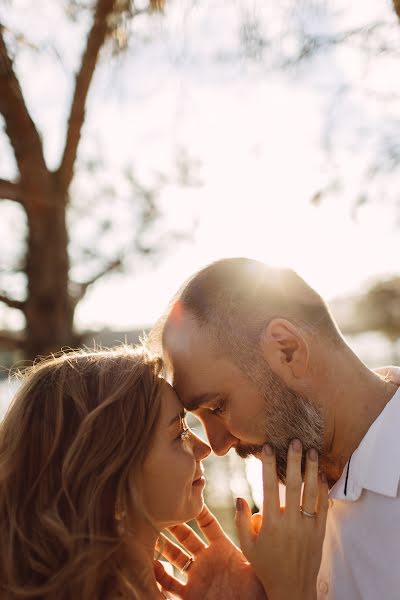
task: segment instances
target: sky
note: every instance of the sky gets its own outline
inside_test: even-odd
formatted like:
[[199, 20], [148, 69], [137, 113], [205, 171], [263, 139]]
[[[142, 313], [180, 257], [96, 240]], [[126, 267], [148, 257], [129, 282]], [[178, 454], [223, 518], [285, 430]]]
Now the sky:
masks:
[[[183, 151], [193, 165], [194, 187], [167, 186], [159, 198], [161, 217], [152, 235], [156, 241], [171, 232], [191, 232], [187, 240], [169, 244], [156, 259], [143, 261], [134, 256], [127, 260], [125, 273], [112, 275], [94, 285], [76, 311], [76, 324], [80, 329], [108, 327], [121, 331], [148, 327], [157, 319], [184, 280], [203, 265], [226, 256], [249, 256], [270, 264], [293, 267], [328, 300], [361, 292], [376, 278], [399, 274], [399, 184], [396, 172], [368, 183], [369, 201], [353, 217], [355, 199], [365, 184], [365, 173], [384, 139], [400, 138], [398, 63], [387, 56], [359, 50], [357, 43], [321, 54], [316, 60], [283, 71], [276, 66], [277, 50], [290, 55], [296, 42], [289, 36], [279, 38], [294, 3], [290, 0], [257, 2], [253, 0], [198, 1], [170, 0], [162, 17], [142, 18], [133, 21], [128, 52], [116, 59], [104, 52], [92, 86], [80, 150], [80, 159], [103, 159], [101, 173], [95, 178], [78, 174], [73, 190], [74, 199], [95, 206], [94, 215], [80, 222], [71, 233], [74, 242], [86, 239], [96, 253], [112, 252], [120, 240], [127, 240], [135, 226], [135, 213], [121, 178], [121, 170], [130, 165], [144, 182], [151, 184], [156, 173], [174, 173], [176, 159]], [[40, 0], [40, 12], [31, 0], [17, 0], [0, 5], [0, 21], [46, 52], [19, 51], [15, 63], [31, 113], [43, 136], [48, 164], [55, 168], [60, 155], [72, 82], [71, 75], [78, 65], [84, 34], [91, 22], [84, 16], [65, 25], [60, 2]], [[303, 27], [331, 34], [378, 20], [396, 23], [388, 0], [336, 0], [333, 10], [325, 0], [296, 3], [303, 11]], [[12, 203], [0, 202], [0, 254], [3, 264], [10, 264], [24, 231], [23, 213]], [[261, 27], [259, 33], [279, 42], [266, 47], [261, 61], [251, 61], [240, 47], [242, 21]], [[93, 239], [93, 221], [110, 206], [116, 225], [107, 238]], [[16, 168], [4, 136], [0, 131], [0, 177], [13, 177]], [[256, 500], [261, 502], [260, 465], [251, 459], [246, 467]], [[19, 313], [0, 307], [0, 326], [23, 327]], [[333, 181], [340, 182], [318, 207], [310, 203], [310, 198]], [[109, 202], [98, 202], [98, 186], [116, 186], [116, 196]], [[21, 279], [6, 280], [8, 293], [21, 294]], [[80, 264], [72, 270], [73, 277], [86, 275]]]
[[[391, 120], [400, 122], [396, 104], [379, 102], [369, 91], [387, 94], [398, 92], [398, 67], [389, 57], [373, 59], [353, 47], [326, 53], [312, 63], [283, 72], [273, 65], [276, 48], [265, 50], [263, 60], [252, 61], [240, 52], [241, 22], [260, 22], [260, 31], [273, 35], [283, 27], [288, 1], [278, 10], [271, 1], [262, 6], [249, 0], [216, 3], [180, 1], [170, 2], [164, 17], [138, 19], [133, 23], [128, 54], [115, 59], [105, 52], [90, 94], [88, 116], [80, 149], [81, 159], [101, 155], [104, 165], [102, 184], [114, 184], [118, 195], [126, 195], [120, 173], [122, 168], [130, 164], [145, 182], [153, 182], [156, 172], [173, 173], [175, 158], [184, 151], [193, 164], [193, 176], [198, 184], [192, 187], [167, 186], [159, 198], [161, 218], [152, 234], [155, 241], [169, 232], [191, 232], [188, 240], [172, 243], [154, 260], [129, 259], [125, 273], [112, 275], [94, 286], [77, 309], [76, 322], [79, 328], [99, 328], [105, 325], [120, 331], [149, 326], [158, 317], [184, 279], [209, 262], [227, 256], [249, 256], [271, 264], [293, 267], [328, 300], [361, 291], [374, 278], [399, 273], [398, 246], [400, 226], [395, 174], [388, 174], [383, 188], [380, 179], [369, 186], [370, 201], [352, 218], [354, 203], [370, 161], [385, 131], [392, 132]], [[50, 49], [44, 59], [23, 51], [16, 62], [33, 116], [44, 134], [47, 162], [54, 166], [61, 151], [63, 126], [72, 82], [68, 75], [77, 65], [87, 22], [84, 18], [62, 30], [55, 27], [61, 17], [59, 5], [42, 0], [42, 17], [29, 11], [28, 0], [15, 0], [16, 12], [1, 16], [9, 26], [25, 31], [37, 44], [46, 43]], [[338, 2], [334, 14], [322, 8], [324, 2], [310, 2], [311, 12], [304, 16], [306, 27], [318, 27], [331, 34], [341, 27], [356, 27], [377, 18], [391, 22], [393, 17], [388, 4], [372, 0], [364, 4]], [[119, 240], [127, 239], [135, 225], [134, 211], [127, 213], [127, 200], [114, 200], [111, 207], [117, 224], [107, 239], [92, 243], [96, 252], [111, 251]], [[10, 233], [21, 218], [17, 207], [2, 202], [0, 251], [8, 257], [16, 242]], [[97, 189], [91, 178], [78, 175], [73, 192], [96, 203]], [[5, 142], [0, 140], [1, 177], [11, 176], [14, 166]], [[309, 202], [311, 197], [334, 179], [341, 183], [318, 207]], [[72, 237], [91, 240], [93, 216], [72, 232]], [[0, 311], [0, 320], [18, 328], [21, 324], [15, 311]], [[282, 52], [295, 41], [289, 37], [282, 40]], [[57, 55], [63, 56], [62, 64], [53, 58]]]

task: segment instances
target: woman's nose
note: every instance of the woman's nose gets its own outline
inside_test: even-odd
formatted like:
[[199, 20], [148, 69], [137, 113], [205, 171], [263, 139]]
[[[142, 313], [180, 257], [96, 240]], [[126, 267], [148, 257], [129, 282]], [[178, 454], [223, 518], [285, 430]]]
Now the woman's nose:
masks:
[[199, 438], [197, 435], [193, 434], [193, 448], [196, 459], [196, 460], [200, 461], [205, 459], [211, 453], [211, 449], [209, 445]]

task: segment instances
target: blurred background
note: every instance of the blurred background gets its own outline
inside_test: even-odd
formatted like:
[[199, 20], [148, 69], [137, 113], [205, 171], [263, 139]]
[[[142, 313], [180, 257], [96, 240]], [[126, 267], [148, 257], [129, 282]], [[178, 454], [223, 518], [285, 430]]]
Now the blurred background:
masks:
[[[370, 367], [400, 362], [400, 177], [400, 2], [396, 0], [335, 0], [263, 0], [164, 0], [58, 0], [0, 0], [0, 411], [5, 411], [16, 385], [9, 381], [9, 368], [27, 365], [38, 356], [63, 348], [135, 342], [142, 331], [150, 328], [184, 279], [206, 263], [222, 257], [244, 255], [272, 264], [293, 267], [326, 298], [349, 344]], [[261, 503], [260, 474], [256, 459], [245, 462], [232, 455], [207, 461], [207, 501], [231, 532], [234, 497], [245, 496], [255, 508]]]

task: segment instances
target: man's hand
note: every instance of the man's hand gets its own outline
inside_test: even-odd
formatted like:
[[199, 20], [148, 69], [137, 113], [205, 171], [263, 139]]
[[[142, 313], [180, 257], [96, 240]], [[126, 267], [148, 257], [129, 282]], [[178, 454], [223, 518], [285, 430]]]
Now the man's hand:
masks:
[[160, 562], [156, 560], [154, 568], [157, 580], [164, 590], [173, 593], [181, 600], [266, 600], [266, 594], [252, 567], [241, 552], [225, 534], [214, 516], [205, 505], [196, 521], [209, 543], [207, 546], [189, 526], [184, 524], [173, 527], [169, 530], [172, 534], [188, 552], [188, 554], [164, 536], [158, 545], [158, 549], [166, 559], [179, 569], [183, 568], [191, 555], [195, 558], [186, 573], [187, 579], [186, 585], [168, 574]]
[[280, 508], [278, 483], [275, 454], [270, 446], [265, 446], [262, 455], [264, 495], [263, 515], [261, 524], [259, 518], [254, 522], [249, 506], [241, 498], [236, 516], [236, 523], [241, 547], [262, 582], [270, 600], [313, 600], [316, 596], [316, 581], [322, 556], [322, 550], [328, 505], [328, 488], [325, 477], [318, 477], [318, 453], [312, 449], [307, 454], [303, 495], [301, 490], [302, 486], [301, 464], [302, 458], [302, 448], [299, 440], [294, 440], [289, 447], [286, 480], [286, 506], [284, 510]]

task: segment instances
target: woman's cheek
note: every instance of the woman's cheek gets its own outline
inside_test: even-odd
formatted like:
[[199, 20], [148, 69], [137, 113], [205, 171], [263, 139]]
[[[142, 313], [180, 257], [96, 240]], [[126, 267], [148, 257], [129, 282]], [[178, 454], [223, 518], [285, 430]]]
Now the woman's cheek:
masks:
[[191, 445], [187, 442], [183, 442], [179, 455], [177, 459], [177, 463], [179, 462], [180, 467], [179, 467], [181, 479], [191, 483], [193, 479], [196, 468], [196, 462]]

